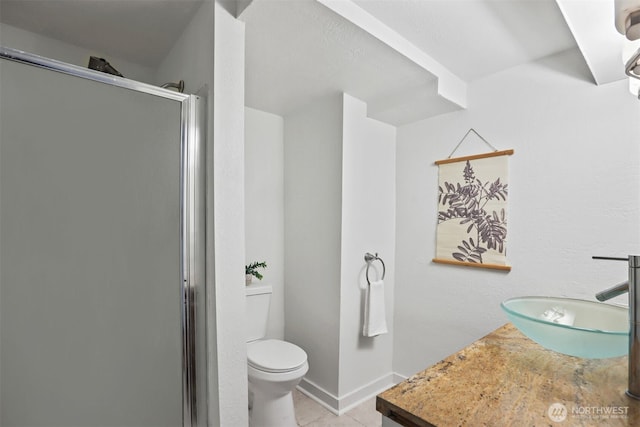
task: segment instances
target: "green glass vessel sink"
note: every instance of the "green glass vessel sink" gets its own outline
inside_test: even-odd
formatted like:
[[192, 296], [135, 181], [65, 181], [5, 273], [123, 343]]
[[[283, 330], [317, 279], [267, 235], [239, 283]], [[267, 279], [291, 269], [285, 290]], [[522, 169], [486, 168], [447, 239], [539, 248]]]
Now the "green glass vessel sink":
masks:
[[528, 296], [508, 299], [500, 304], [510, 321], [526, 336], [544, 347], [567, 355], [594, 359], [616, 357], [628, 354], [629, 344], [629, 314], [627, 308], [596, 302], [566, 298]]

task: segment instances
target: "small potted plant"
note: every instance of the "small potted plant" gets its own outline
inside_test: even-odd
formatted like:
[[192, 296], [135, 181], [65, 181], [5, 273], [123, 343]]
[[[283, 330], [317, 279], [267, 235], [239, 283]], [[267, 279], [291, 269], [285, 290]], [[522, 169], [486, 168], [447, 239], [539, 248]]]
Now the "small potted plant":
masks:
[[262, 280], [263, 276], [258, 270], [260, 268], [265, 268], [268, 266], [264, 260], [263, 262], [254, 262], [248, 265], [245, 265], [245, 273], [246, 285], [251, 284], [252, 278], [255, 277], [259, 280]]

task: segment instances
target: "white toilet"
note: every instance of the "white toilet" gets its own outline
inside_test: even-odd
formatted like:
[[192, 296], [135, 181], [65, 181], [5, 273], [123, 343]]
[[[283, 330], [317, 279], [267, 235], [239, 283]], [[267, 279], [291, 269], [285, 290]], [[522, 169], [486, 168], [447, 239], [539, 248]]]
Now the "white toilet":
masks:
[[246, 287], [246, 309], [248, 322], [247, 353], [249, 393], [249, 426], [254, 427], [297, 427], [293, 403], [292, 391], [308, 370], [307, 355], [300, 347], [286, 341], [271, 339], [263, 340], [266, 334], [267, 324], [272, 287], [268, 285], [253, 284]]

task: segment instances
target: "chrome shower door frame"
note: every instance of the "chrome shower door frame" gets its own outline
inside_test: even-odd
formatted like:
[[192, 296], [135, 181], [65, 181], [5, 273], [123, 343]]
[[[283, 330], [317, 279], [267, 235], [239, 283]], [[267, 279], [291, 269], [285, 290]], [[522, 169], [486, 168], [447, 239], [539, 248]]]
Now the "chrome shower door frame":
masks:
[[198, 311], [205, 309], [205, 187], [206, 183], [205, 150], [206, 121], [205, 116], [205, 101], [199, 96], [180, 93], [128, 79], [99, 72], [10, 48], [0, 46], [0, 59], [5, 59], [106, 84], [176, 101], [181, 104], [180, 158], [180, 220], [181, 284], [180, 282], [182, 349], [182, 415], [184, 427], [193, 427], [207, 424], [206, 416], [198, 413], [198, 403], [200, 399], [206, 400], [206, 362], [197, 366], [197, 349], [202, 348], [201, 352], [206, 355], [206, 324], [196, 322]]

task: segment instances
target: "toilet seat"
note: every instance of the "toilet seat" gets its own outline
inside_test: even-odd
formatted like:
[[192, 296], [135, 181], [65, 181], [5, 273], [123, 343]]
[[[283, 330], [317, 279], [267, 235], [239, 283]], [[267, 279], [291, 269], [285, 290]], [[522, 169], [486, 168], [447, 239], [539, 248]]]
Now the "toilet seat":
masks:
[[280, 340], [270, 339], [268, 340], [261, 340], [249, 343], [247, 347], [247, 357], [248, 365], [260, 371], [274, 373], [282, 373], [294, 371], [302, 367], [307, 361], [307, 353], [299, 347], [291, 343]]

